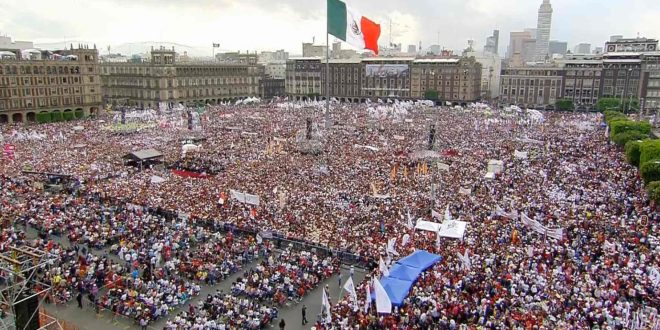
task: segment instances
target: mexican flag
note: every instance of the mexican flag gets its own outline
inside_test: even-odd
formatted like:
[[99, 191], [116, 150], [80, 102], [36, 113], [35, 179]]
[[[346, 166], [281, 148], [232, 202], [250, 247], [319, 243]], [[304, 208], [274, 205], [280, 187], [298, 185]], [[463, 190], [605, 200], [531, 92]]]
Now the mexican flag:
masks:
[[377, 56], [378, 52], [378, 41], [381, 32], [380, 25], [375, 23], [357, 12], [351, 8], [347, 7], [345, 3], [339, 0], [327, 0], [327, 29], [328, 33], [360, 49], [367, 49], [372, 50]]

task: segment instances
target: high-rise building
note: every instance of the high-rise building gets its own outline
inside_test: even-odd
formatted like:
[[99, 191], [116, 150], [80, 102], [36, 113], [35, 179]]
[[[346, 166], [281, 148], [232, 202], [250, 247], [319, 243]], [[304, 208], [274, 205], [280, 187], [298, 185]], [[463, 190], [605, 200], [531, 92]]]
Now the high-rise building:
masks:
[[549, 0], [543, 0], [538, 12], [538, 17], [536, 39], [536, 61], [545, 61], [547, 56], [549, 55], [549, 41], [551, 29], [551, 25], [552, 17], [553, 10]]
[[574, 49], [574, 54], [590, 54], [591, 52], [591, 44], [587, 43], [581, 43], [577, 45], [576, 45]]
[[[511, 59], [516, 53], [524, 57], [524, 47], [525, 43], [533, 42], [536, 40], [532, 37], [532, 33], [528, 31], [522, 32], [510, 32], [510, 42], [509, 46], [507, 50], [506, 58]], [[533, 57], [534, 53], [531, 54]]]
[[499, 30], [494, 30], [492, 36], [487, 37], [486, 41], [486, 45], [484, 47], [484, 52], [489, 52], [494, 54], [498, 54], [499, 44]]
[[559, 55], [564, 55], [566, 54], [568, 49], [567, 46], [567, 42], [553, 40], [549, 42], [549, 53], [551, 57], [556, 54]]
[[619, 40], [619, 39], [623, 39], [623, 35], [612, 35], [611, 37], [610, 35], [610, 40], [608, 41], [612, 42], [615, 42]]
[[439, 55], [441, 52], [441, 46], [439, 45], [431, 45], [428, 51], [434, 55]]
[[408, 53], [411, 54], [416, 54], [417, 52], [416, 45], [408, 45]]
[[325, 57], [326, 55], [326, 46], [320, 45], [315, 45], [312, 43], [304, 43], [302, 44], [303, 48], [303, 57]]
[[485, 51], [483, 52], [467, 52], [463, 55], [467, 57], [474, 57], [477, 62], [481, 64], [482, 69], [481, 76], [481, 98], [490, 100], [498, 98], [500, 94], [500, 78], [502, 61], [498, 54]]

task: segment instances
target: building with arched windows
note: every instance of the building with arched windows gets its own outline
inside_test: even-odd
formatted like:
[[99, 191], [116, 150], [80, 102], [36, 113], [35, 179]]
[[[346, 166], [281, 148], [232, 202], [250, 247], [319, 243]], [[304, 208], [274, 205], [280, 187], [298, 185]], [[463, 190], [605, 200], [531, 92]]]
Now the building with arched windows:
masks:
[[47, 51], [37, 51], [28, 58], [23, 58], [20, 51], [14, 52], [16, 56], [6, 56], [0, 57], [0, 123], [29, 122], [35, 121], [38, 113], [46, 112], [50, 113], [54, 112], [71, 113], [76, 117], [91, 116], [99, 111], [101, 104], [101, 88], [100, 73], [97, 50], [80, 44], [77, 49], [70, 49], [51, 52]]

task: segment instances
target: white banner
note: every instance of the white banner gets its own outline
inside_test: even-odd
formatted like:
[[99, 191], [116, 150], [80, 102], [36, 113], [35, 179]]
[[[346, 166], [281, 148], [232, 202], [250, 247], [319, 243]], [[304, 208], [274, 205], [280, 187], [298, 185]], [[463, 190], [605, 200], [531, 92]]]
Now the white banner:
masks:
[[524, 225], [530, 228], [538, 233], [542, 235], [547, 235], [547, 236], [560, 241], [563, 237], [563, 228], [549, 228], [543, 225], [536, 220], [530, 218], [523, 213], [521, 218]]
[[523, 152], [515, 150], [514, 154], [515, 158], [522, 159], [526, 159], [528, 158], [528, 154], [527, 152]]
[[448, 164], [442, 163], [437, 163], [438, 170], [443, 171], [449, 171], [450, 167]]
[[243, 203], [254, 205], [258, 206], [260, 204], [260, 200], [258, 196], [245, 193], [234, 190], [230, 190], [230, 195], [231, 199], [233, 199]]
[[467, 226], [467, 222], [455, 220], [449, 220], [451, 221], [446, 221], [440, 225], [438, 232], [438, 236], [445, 237], [459, 239], [463, 239]]

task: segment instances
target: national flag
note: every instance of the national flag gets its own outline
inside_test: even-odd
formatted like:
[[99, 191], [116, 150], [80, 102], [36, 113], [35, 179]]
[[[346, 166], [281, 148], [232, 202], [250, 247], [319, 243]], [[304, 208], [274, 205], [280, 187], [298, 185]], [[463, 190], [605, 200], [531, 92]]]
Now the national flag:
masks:
[[378, 280], [379, 279], [374, 279], [374, 288], [376, 301], [377, 313], [391, 314], [392, 305], [391, 301], [387, 293], [384, 288]]
[[380, 25], [361, 15], [356, 11], [351, 8], [347, 7], [345, 3], [339, 0], [327, 0], [327, 29], [328, 33], [350, 44], [359, 49], [367, 49], [371, 50], [378, 56], [378, 41], [381, 31]]

